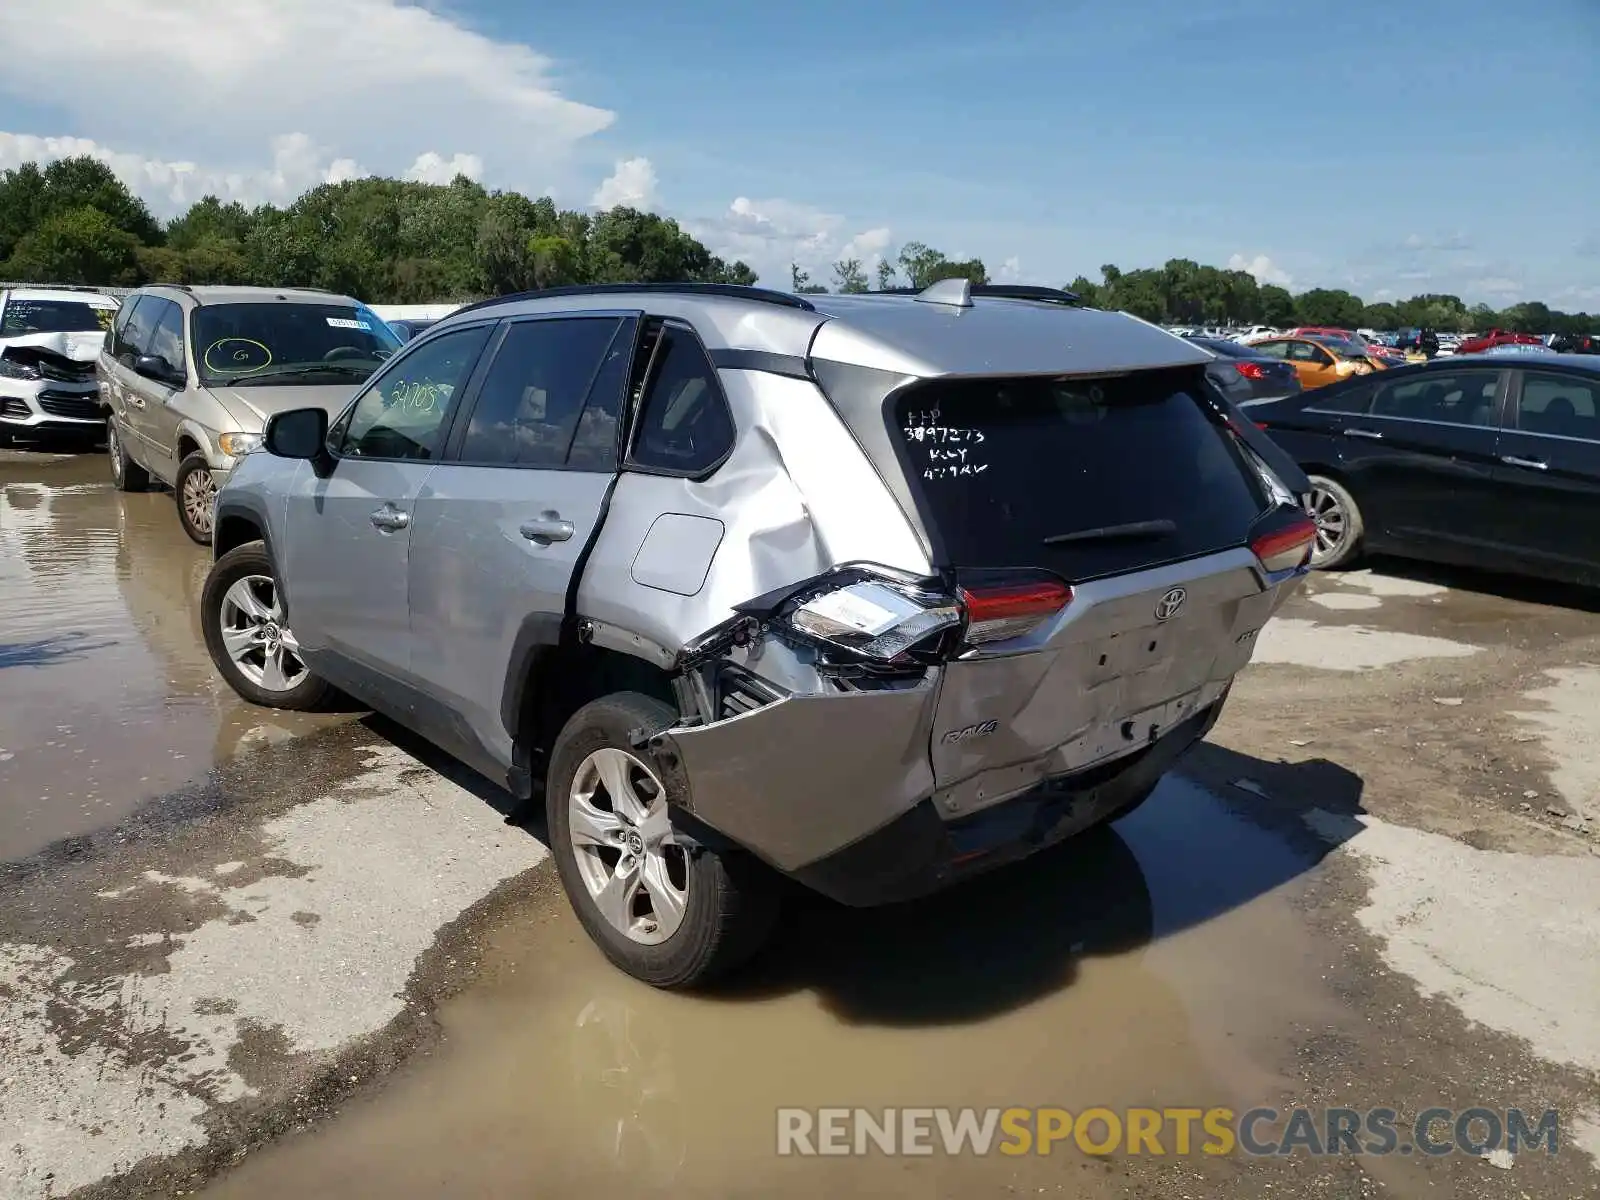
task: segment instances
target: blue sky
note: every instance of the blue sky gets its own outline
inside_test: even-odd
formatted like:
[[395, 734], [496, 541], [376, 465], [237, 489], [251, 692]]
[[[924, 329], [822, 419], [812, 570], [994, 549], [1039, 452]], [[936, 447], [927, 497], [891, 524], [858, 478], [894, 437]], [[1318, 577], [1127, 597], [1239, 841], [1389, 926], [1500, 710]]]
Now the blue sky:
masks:
[[[748, 258], [770, 283], [785, 284], [791, 258], [821, 274], [842, 253], [869, 258], [913, 239], [988, 262], [992, 275], [1056, 284], [1112, 261], [1126, 269], [1176, 256], [1249, 266], [1265, 281], [1351, 288], [1369, 299], [1441, 290], [1496, 304], [1534, 297], [1568, 309], [1600, 307], [1600, 0], [1287, 5], [1278, 0], [1066, 0], [965, 5], [883, 0], [813, 0], [804, 6], [626, 0], [583, 6], [466, 0], [410, 11], [396, 0], [236, 0], [226, 19], [211, 0], [139, 0], [194, 24], [145, 47], [172, 68], [141, 74], [124, 66], [127, 26], [79, 59], [80, 79], [12, 63], [0, 75], [0, 165], [71, 137], [88, 139], [165, 211], [212, 182], [247, 199], [277, 198], [309, 183], [369, 171], [429, 178], [462, 167], [488, 185], [552, 191], [567, 206], [631, 198], [680, 218], [717, 250]], [[108, 25], [106, 0], [9, 0], [0, 35], [55, 20]]]

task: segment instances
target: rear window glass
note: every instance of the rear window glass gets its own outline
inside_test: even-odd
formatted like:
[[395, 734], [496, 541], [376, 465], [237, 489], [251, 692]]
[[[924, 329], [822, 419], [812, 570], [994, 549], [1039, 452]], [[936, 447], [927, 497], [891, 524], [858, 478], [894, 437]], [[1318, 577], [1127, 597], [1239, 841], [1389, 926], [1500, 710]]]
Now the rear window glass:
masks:
[[1202, 405], [1203, 373], [1186, 368], [1096, 379], [1018, 379], [941, 381], [915, 386], [893, 398], [895, 428], [916, 500], [942, 565], [976, 569], [1044, 568], [1076, 581], [1148, 567], [1244, 544], [1253, 522], [1267, 503], [1229, 435]]

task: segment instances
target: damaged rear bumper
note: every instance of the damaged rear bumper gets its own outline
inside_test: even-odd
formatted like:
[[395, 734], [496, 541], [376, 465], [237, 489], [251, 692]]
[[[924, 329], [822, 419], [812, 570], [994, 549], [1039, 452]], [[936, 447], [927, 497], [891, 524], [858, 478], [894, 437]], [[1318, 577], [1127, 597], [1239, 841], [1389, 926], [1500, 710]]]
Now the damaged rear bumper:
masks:
[[940, 815], [927, 751], [937, 694], [936, 678], [912, 687], [876, 692], [790, 696], [729, 720], [662, 731], [647, 742], [676, 799], [699, 821], [807, 886], [843, 904], [866, 907], [927, 896], [971, 874], [1020, 859], [1100, 822], [1138, 800], [1217, 721], [1225, 696], [1190, 716], [1146, 748], [1076, 774], [1049, 779], [965, 819], [949, 821]]

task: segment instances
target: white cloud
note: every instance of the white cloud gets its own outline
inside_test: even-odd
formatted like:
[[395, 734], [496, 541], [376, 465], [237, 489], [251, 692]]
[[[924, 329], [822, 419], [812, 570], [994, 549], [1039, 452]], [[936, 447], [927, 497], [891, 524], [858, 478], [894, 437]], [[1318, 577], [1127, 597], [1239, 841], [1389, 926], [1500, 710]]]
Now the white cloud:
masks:
[[1020, 257], [1014, 255], [1004, 259], [994, 273], [993, 277], [997, 283], [1020, 283], [1022, 275]]
[[656, 199], [657, 177], [649, 158], [642, 157], [616, 161], [614, 173], [601, 182], [592, 199], [593, 206], [602, 210], [623, 206], [647, 210]]
[[1244, 254], [1235, 253], [1228, 260], [1227, 269], [1246, 272], [1251, 275], [1262, 285], [1275, 285], [1290, 289], [1293, 285], [1293, 277], [1280, 268], [1266, 255], [1260, 254], [1247, 258]]
[[1465, 290], [1469, 295], [1485, 295], [1503, 302], [1509, 302], [1528, 298], [1523, 284], [1516, 280], [1504, 277], [1489, 277], [1476, 280], [1468, 284]]
[[797, 263], [820, 282], [832, 281], [832, 263], [850, 257], [860, 258], [869, 273], [888, 252], [893, 235], [887, 227], [875, 227], [849, 235], [845, 217], [803, 204], [778, 198], [754, 199], [739, 195], [721, 217], [683, 220], [684, 227], [722, 258], [747, 262], [769, 286], [788, 286], [790, 263]]
[[436, 152], [428, 151], [418, 156], [403, 177], [408, 180], [432, 184], [449, 184], [459, 175], [475, 181], [481, 180], [484, 172], [484, 162], [478, 155], [459, 153], [447, 160]]
[[[193, 195], [192, 177], [239, 181], [229, 194], [271, 198], [277, 174], [318, 182], [360, 173], [357, 161], [385, 174], [399, 174], [436, 146], [451, 146], [458, 162], [481, 162], [512, 187], [546, 183], [521, 176], [534, 163], [547, 170], [578, 141], [610, 126], [614, 113], [563, 97], [553, 79], [551, 61], [525, 45], [492, 40], [445, 12], [400, 0], [5, 0], [0, 3], [0, 46], [71, 46], [71, 54], [12, 53], [0, 75], [0, 91], [59, 109], [99, 147], [117, 146], [117, 172], [144, 180], [138, 190], [156, 205], [169, 208], [172, 194]], [[275, 143], [286, 136], [313, 150], [311, 157], [291, 148], [287, 173]]]
[[370, 174], [352, 158], [334, 158], [302, 132], [279, 135], [266, 144], [266, 164], [249, 170], [204, 169], [192, 161], [166, 161], [121, 151], [82, 137], [41, 137], [0, 132], [0, 169], [12, 168], [29, 161], [45, 163], [64, 157], [89, 156], [106, 163], [123, 182], [161, 215], [176, 213], [208, 193], [250, 204], [266, 201], [284, 203], [318, 184], [344, 181]]

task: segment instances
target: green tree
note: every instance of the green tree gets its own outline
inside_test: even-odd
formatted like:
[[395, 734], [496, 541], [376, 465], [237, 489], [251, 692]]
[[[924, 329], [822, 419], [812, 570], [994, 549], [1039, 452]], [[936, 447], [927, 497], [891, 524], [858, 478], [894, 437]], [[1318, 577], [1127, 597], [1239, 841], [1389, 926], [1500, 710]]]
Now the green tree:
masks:
[[1258, 318], [1261, 323], [1280, 328], [1296, 324], [1297, 308], [1295, 299], [1284, 287], [1269, 284], [1260, 286], [1258, 294], [1259, 302]]
[[1386, 331], [1395, 330], [1401, 327], [1398, 309], [1393, 303], [1381, 302], [1365, 306], [1362, 312], [1360, 322], [1363, 327]]
[[84, 206], [51, 215], [16, 244], [6, 272], [19, 280], [103, 286], [126, 286], [136, 284], [140, 279], [139, 240], [98, 208]]
[[848, 294], [866, 293], [869, 289], [869, 281], [859, 259], [853, 258], [834, 262], [833, 267], [835, 286], [838, 292]]
[[1072, 292], [1078, 296], [1083, 304], [1089, 307], [1102, 307], [1102, 286], [1093, 282], [1083, 275], [1078, 275], [1072, 282], [1066, 286], [1066, 290]]
[[177, 250], [188, 251], [203, 242], [223, 241], [241, 244], [247, 239], [254, 222], [255, 215], [238, 202], [224, 203], [214, 195], [207, 195], [195, 203], [180, 217], [176, 218], [167, 225], [165, 240], [167, 245]]
[[877, 290], [882, 291], [887, 290], [895, 286], [896, 275], [893, 264], [885, 257], [879, 259], [875, 272], [875, 278]]
[[1352, 328], [1359, 324], [1364, 305], [1359, 298], [1342, 289], [1312, 289], [1295, 298], [1300, 322], [1312, 326], [1330, 326], [1342, 328]]
[[957, 261], [950, 260], [943, 253], [920, 242], [913, 241], [905, 244], [901, 249], [897, 259], [901, 272], [905, 277], [909, 286], [921, 290], [940, 280], [950, 278], [966, 278], [976, 284], [988, 283], [988, 275], [981, 259]]
[[822, 294], [828, 290], [825, 286], [812, 283], [810, 273], [791, 262], [791, 291], [797, 294]]

